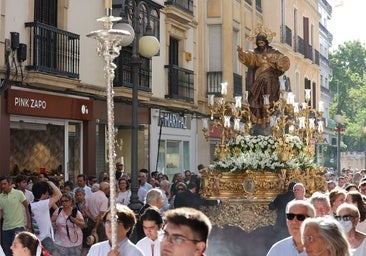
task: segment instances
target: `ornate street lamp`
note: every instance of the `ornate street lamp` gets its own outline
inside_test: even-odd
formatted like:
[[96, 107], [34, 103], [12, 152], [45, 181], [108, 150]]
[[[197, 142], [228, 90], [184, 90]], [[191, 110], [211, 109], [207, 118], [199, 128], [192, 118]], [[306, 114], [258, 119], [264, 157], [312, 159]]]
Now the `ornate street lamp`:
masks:
[[[116, 66], [113, 62], [116, 57], [118, 57], [122, 41], [131, 35], [128, 31], [112, 28], [113, 22], [120, 20], [121, 18], [112, 16], [112, 0], [105, 0], [105, 4], [106, 16], [98, 19], [99, 22], [103, 22], [103, 29], [91, 32], [87, 36], [96, 40], [97, 40], [97, 52], [105, 61], [104, 71], [107, 82], [106, 88], [107, 100], [107, 108], [108, 130], [107, 134], [108, 146], [108, 158], [110, 182], [111, 182], [110, 194], [111, 216], [116, 216], [116, 206], [115, 202], [116, 196], [116, 187], [112, 184], [115, 184], [115, 136], [114, 121], [113, 80], [115, 76], [114, 69], [115, 71]], [[117, 223], [115, 218], [111, 218], [112, 222], [112, 249], [117, 245], [117, 231], [116, 233]]]
[[366, 120], [365, 118], [364, 125], [362, 131], [363, 131], [364, 139], [365, 140], [364, 143], [364, 155], [365, 153], [364, 158], [364, 169], [366, 169]]
[[116, 23], [115, 28], [120, 28], [126, 30], [135, 35], [134, 40], [126, 40], [123, 44], [128, 45], [132, 43], [132, 55], [130, 60], [132, 76], [132, 128], [131, 151], [131, 191], [132, 193], [129, 207], [136, 212], [141, 208], [141, 204], [138, 198], [138, 136], [138, 97], [139, 75], [139, 68], [141, 63], [141, 59], [140, 55], [146, 58], [150, 58], [158, 53], [160, 46], [158, 39], [153, 36], [151, 24], [151, 15], [154, 5], [155, 9], [163, 7], [150, 0], [122, 0], [121, 7], [121, 14], [122, 22]]
[[337, 168], [338, 176], [342, 175], [341, 174], [341, 153], [340, 149], [341, 135], [341, 129], [344, 123], [345, 123], [345, 119], [341, 112], [340, 107], [340, 105], [338, 105], [338, 108], [337, 113], [334, 117], [334, 119], [337, 124]]

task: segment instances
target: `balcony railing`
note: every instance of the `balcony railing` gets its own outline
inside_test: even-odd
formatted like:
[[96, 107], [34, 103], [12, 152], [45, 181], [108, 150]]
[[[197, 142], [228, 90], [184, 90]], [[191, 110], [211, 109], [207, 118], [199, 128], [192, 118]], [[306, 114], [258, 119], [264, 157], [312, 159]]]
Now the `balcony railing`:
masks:
[[222, 71], [210, 71], [212, 72], [207, 72], [207, 94], [211, 94], [220, 95], [221, 93], [221, 82], [223, 82], [222, 75]]
[[169, 93], [168, 97], [170, 98], [181, 99], [186, 101], [193, 102], [194, 100], [194, 73], [193, 71], [182, 68], [175, 65], [167, 65], [164, 67], [168, 69], [168, 81]]
[[167, 5], [171, 5], [175, 6], [192, 14], [193, 14], [193, 0], [167, 0], [169, 1], [165, 1], [166, 6]]
[[298, 52], [304, 55], [305, 55], [304, 48], [304, 40], [299, 36], [296, 37], [295, 52]]
[[314, 59], [313, 63], [314, 63], [318, 65], [320, 64], [320, 54], [318, 50], [314, 50]]
[[290, 46], [292, 46], [292, 30], [287, 26], [283, 25], [282, 27], [281, 25], [281, 34], [282, 32], [281, 39], [281, 43], [285, 43], [289, 45]]
[[308, 59], [313, 61], [313, 49], [311, 45], [309, 44], [305, 44], [305, 46], [304, 53], [305, 53], [304, 57]]
[[49, 73], [50, 73], [73, 78], [79, 78], [80, 50], [80, 36], [76, 34], [66, 31], [57, 28], [40, 22], [31, 22], [25, 23], [25, 27], [30, 29], [30, 64], [26, 69]]
[[[210, 71], [212, 72], [207, 72], [207, 94], [214, 94], [218, 96], [221, 95], [221, 84], [223, 81], [222, 75], [222, 71]], [[233, 74], [233, 84], [234, 82], [233, 88], [233, 92], [234, 96], [242, 96], [242, 76], [238, 74], [234, 73]]]
[[[117, 65], [117, 69], [115, 71], [114, 87], [119, 87], [123, 86], [131, 88], [133, 87], [132, 74], [132, 62], [131, 64], [132, 48], [130, 47], [123, 47], [120, 52], [120, 54], [115, 60], [115, 64]], [[137, 86], [138, 90], [146, 91], [151, 92], [151, 59], [140, 56], [140, 62], [138, 74], [138, 82]]]

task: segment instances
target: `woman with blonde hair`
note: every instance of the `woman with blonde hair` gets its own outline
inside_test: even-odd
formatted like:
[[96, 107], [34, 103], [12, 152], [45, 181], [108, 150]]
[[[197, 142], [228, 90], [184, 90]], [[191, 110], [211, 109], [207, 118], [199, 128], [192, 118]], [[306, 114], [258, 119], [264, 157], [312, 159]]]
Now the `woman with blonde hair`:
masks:
[[307, 256], [350, 256], [349, 245], [346, 238], [341, 226], [334, 218], [330, 217], [319, 217], [315, 218], [306, 218], [301, 227], [301, 234], [302, 242], [306, 250]]

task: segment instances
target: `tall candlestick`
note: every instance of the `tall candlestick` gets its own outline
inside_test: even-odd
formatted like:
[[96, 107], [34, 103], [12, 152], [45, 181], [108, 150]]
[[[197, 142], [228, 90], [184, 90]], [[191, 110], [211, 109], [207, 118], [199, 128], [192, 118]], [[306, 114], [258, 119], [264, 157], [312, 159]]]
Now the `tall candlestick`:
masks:
[[308, 101], [311, 99], [311, 89], [305, 89], [305, 100]]
[[227, 89], [228, 83], [227, 82], [223, 82], [222, 84], [221, 82], [221, 93], [223, 96], [227, 94]]
[[235, 107], [237, 108], [241, 108], [241, 104], [242, 98], [241, 96], [235, 96]]
[[214, 101], [215, 95], [213, 94], [209, 94], [208, 97], [208, 106], [213, 106], [214, 105]]

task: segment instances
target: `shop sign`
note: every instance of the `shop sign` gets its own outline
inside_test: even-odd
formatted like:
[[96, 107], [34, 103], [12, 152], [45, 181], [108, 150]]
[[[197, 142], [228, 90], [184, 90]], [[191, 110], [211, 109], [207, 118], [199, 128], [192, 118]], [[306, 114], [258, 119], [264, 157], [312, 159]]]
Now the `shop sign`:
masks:
[[85, 99], [58, 95], [40, 93], [32, 91], [28, 91], [15, 89], [8, 89], [8, 113], [12, 114], [23, 115], [47, 117], [82, 120], [91, 120], [93, 112], [93, 101], [89, 99]]
[[179, 128], [183, 129], [187, 129], [187, 121], [186, 116], [181, 116], [180, 114], [174, 113], [164, 112], [163, 114], [162, 112], [163, 118], [161, 119], [163, 127]]

